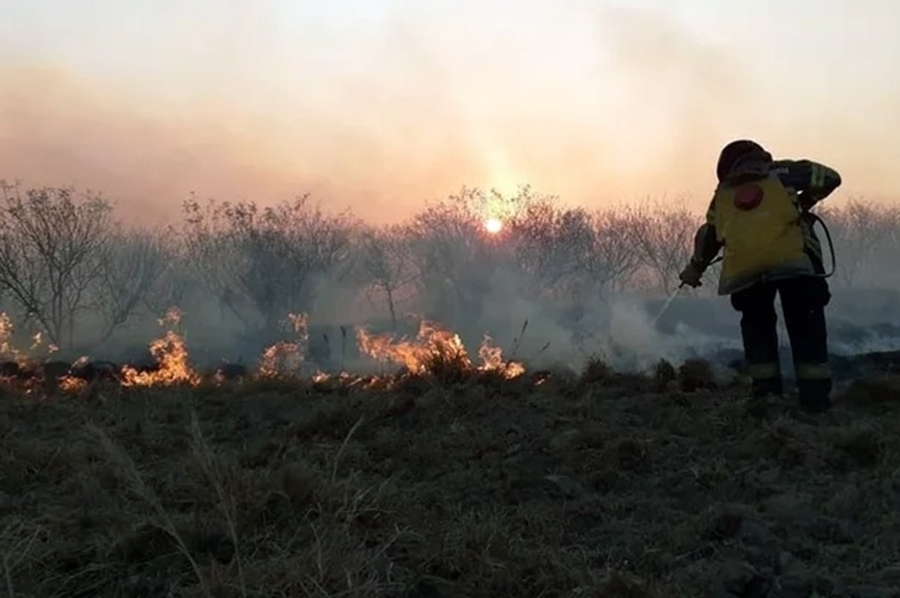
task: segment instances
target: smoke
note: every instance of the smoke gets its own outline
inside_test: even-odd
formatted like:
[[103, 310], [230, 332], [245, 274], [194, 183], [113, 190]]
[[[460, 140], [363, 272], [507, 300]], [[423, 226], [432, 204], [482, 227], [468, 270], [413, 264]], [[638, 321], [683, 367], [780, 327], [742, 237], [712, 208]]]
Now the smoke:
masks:
[[[256, 244], [244, 249], [240, 241], [222, 255], [204, 258], [203, 248], [161, 272], [160, 284], [146, 299], [150, 300], [99, 346], [89, 344], [108, 323], [109, 313], [87, 310], [76, 317], [75, 346], [67, 347], [66, 358], [88, 353], [95, 358], [116, 360], [145, 358], [148, 342], [164, 333], [155, 320], [167, 306], [176, 305], [185, 312], [180, 325], [193, 363], [206, 367], [226, 361], [255, 362], [266, 347], [281, 341], [296, 342], [298, 335], [288, 323], [290, 312], [309, 314], [308, 341], [313, 367], [371, 369], [371, 363], [358, 354], [355, 331], [360, 327], [414, 338], [422, 318], [459, 334], [471, 355], [487, 333], [511, 358], [535, 367], [565, 367], [579, 370], [588, 358], [599, 357], [618, 371], [647, 370], [662, 358], [676, 364], [690, 357], [710, 358], [721, 366], [741, 357], [739, 318], [727, 299], [684, 289], [669, 302], [656, 284], [632, 275], [619, 281], [621, 291], [599, 284], [594, 271], [573, 269], [569, 253], [582, 250], [568, 228], [553, 246], [541, 244], [541, 263], [530, 262], [528, 249], [521, 255], [501, 238], [488, 237], [478, 221], [444, 219], [410, 231], [415, 241], [405, 259], [392, 264], [397, 274], [390, 299], [376, 284], [380, 272], [366, 261], [359, 237], [349, 237], [348, 258], [324, 259], [325, 270], [307, 269], [322, 246], [313, 242], [299, 255], [295, 269], [285, 269], [284, 254]], [[847, 354], [900, 348], [900, 329], [897, 325], [897, 293], [878, 285], [878, 279], [859, 277], [856, 285], [837, 284], [829, 311], [830, 348], [834, 353]], [[857, 258], [877, 257], [883, 263], [896, 262], [900, 247], [895, 238], [884, 238], [879, 246], [867, 246]], [[12, 314], [22, 310], [13, 296], [0, 297], [0, 308]], [[389, 317], [388, 300], [394, 301], [400, 325], [395, 329]], [[883, 227], [896, 212], [874, 213]], [[305, 282], [297, 289], [283, 283], [292, 277]], [[21, 331], [26, 338], [35, 332], [26, 322]], [[782, 323], [781, 338], [784, 349], [789, 341]], [[544, 222], [534, 220], [532, 230], [542, 231]], [[415, 265], [408, 271], [398, 267], [407, 260]], [[784, 371], [792, 371], [786, 351]], [[404, 241], [396, 230], [390, 241]], [[715, 285], [714, 274], [708, 275], [707, 286]], [[870, 239], [868, 228], [857, 239]], [[267, 232], [258, 228], [251, 239]], [[459, 236], [447, 235], [450, 230], [462, 231]], [[267, 237], [278, 247], [278, 237]], [[210, 284], [208, 273], [219, 282]]]
[[[560, 195], [567, 203], [596, 206], [647, 196], [690, 195], [698, 208], [708, 195], [715, 152], [729, 138], [747, 135], [761, 139], [780, 155], [808, 155], [831, 163], [844, 173], [848, 191], [886, 197], [897, 187], [898, 81], [876, 69], [896, 52], [896, 36], [860, 34], [891, 20], [882, 14], [834, 1], [813, 9], [744, 7], [737, 21], [714, 7], [671, 9], [657, 2], [633, 9], [609, 2], [529, 0], [512, 8], [502, 2], [427, 4], [398, 1], [334, 12], [298, 5], [293, 13], [273, 1], [251, 7], [165, 4], [155, 10], [141, 2], [129, 18], [106, 10], [41, 12], [14, 3], [0, 11], [0, 21], [19, 24], [6, 38], [0, 70], [5, 92], [0, 100], [0, 176], [40, 184], [75, 183], [117, 198], [126, 217], [170, 221], [187, 194], [269, 202], [307, 192], [338, 208], [350, 206], [364, 219], [377, 223], [402, 220], [422, 203], [468, 185], [504, 188], [525, 182]], [[796, 13], [821, 18], [813, 28], [782, 25]], [[859, 69], [840, 60], [839, 46], [854, 42]]]

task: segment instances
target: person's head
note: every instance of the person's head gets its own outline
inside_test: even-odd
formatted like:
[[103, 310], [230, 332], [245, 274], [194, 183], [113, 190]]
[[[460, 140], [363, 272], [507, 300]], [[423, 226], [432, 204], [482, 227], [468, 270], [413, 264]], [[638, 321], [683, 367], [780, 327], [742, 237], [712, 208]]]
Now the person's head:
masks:
[[721, 150], [716, 168], [717, 177], [720, 182], [741, 175], [760, 175], [765, 173], [772, 161], [772, 155], [757, 142], [746, 139], [731, 141]]

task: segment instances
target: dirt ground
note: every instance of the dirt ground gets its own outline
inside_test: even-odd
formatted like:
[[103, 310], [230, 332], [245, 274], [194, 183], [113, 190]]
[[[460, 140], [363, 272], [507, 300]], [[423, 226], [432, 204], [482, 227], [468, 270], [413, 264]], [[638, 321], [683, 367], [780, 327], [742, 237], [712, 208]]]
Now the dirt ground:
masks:
[[832, 412], [813, 420], [782, 404], [761, 420], [748, 414], [743, 386], [692, 389], [689, 378], [617, 376], [596, 365], [582, 375], [530, 374], [511, 381], [487, 375], [450, 383], [422, 377], [375, 384], [251, 382], [218, 388], [141, 389], [95, 386], [83, 396], [37, 399], [6, 389], [0, 399], [0, 594], [12, 597], [197, 597], [370, 596], [425, 598], [573, 596], [620, 598], [675, 597], [900, 597], [900, 402], [900, 384], [889, 378], [860, 383], [841, 393]]

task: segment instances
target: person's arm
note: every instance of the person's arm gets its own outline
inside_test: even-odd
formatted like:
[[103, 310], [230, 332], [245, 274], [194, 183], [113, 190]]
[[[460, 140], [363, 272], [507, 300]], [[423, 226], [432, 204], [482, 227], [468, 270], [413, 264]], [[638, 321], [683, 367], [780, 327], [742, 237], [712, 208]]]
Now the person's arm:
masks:
[[710, 203], [706, 216], [706, 222], [700, 226], [696, 233], [694, 240], [694, 251], [691, 259], [691, 263], [698, 267], [701, 272], [705, 270], [716, 256], [723, 245], [717, 240], [717, 232], [715, 226], [715, 198]]
[[803, 160], [780, 160], [772, 163], [770, 172], [776, 174], [784, 185], [797, 191], [799, 195], [801, 207], [805, 210], [809, 210], [817, 203], [829, 195], [842, 184], [841, 176], [837, 171], [820, 163], [805, 159]]

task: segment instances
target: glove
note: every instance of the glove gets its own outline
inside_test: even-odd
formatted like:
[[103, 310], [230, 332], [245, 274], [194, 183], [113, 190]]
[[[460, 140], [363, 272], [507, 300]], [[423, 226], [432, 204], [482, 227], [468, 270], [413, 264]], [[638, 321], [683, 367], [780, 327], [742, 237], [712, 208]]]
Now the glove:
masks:
[[702, 268], [692, 260], [679, 275], [679, 279], [682, 281], [682, 285], [688, 285], [694, 288], [701, 286], [701, 279], [703, 272]]

